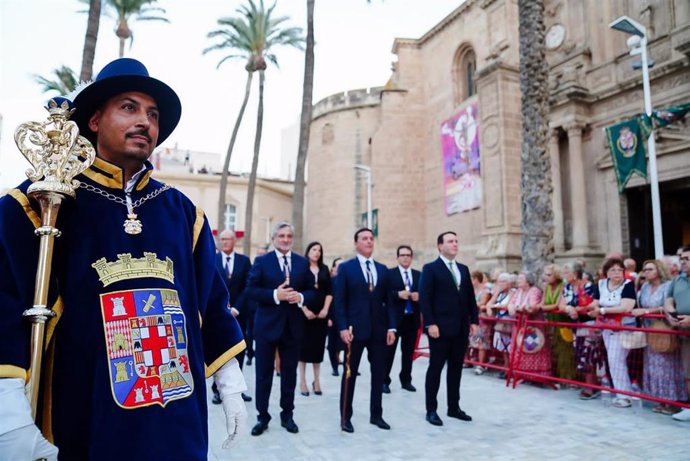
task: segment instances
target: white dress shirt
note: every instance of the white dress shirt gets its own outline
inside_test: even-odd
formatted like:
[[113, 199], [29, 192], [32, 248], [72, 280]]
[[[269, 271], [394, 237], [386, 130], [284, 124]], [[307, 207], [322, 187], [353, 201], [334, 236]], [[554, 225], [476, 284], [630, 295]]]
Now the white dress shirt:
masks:
[[357, 258], [360, 264], [360, 266], [364, 276], [364, 279], [369, 283], [369, 274], [368, 276], [366, 261], [370, 261], [370, 269], [372, 277], [372, 283], [375, 287], [377, 283], [377, 272], [375, 264], [373, 258], [367, 258], [357, 253]]
[[459, 287], [461, 283], [461, 275], [458, 267], [456, 262], [446, 259], [444, 256], [440, 255], [439, 256], [442, 260], [447, 268], [450, 270], [450, 268], [448, 265], [452, 263], [452, 271], [455, 277], [455, 281], [456, 279]]

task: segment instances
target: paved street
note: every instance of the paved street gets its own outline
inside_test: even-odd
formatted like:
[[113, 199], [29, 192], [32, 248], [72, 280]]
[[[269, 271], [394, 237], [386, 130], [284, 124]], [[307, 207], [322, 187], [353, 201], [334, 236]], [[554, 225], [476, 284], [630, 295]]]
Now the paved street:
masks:
[[[445, 379], [439, 394], [439, 414], [444, 422], [444, 427], [435, 427], [425, 422], [423, 381], [429, 359], [419, 358], [413, 365], [413, 383], [418, 389], [416, 393], [405, 392], [396, 381], [399, 365], [395, 364], [392, 394], [384, 395], [383, 416], [393, 428], [387, 432], [369, 424], [369, 370], [361, 370], [354, 399], [353, 434], [342, 433], [339, 427], [338, 394], [339, 378], [332, 377], [326, 361], [322, 383], [323, 396], [296, 394], [295, 420], [301, 430], [297, 435], [289, 434], [280, 425], [278, 398], [279, 378], [274, 379], [270, 409], [273, 418], [268, 431], [256, 438], [248, 434], [231, 450], [219, 449], [225, 435], [225, 419], [221, 406], [210, 405], [210, 460], [330, 460], [336, 461], [397, 460], [518, 460], [557, 459], [561, 461], [603, 459], [612, 460], [690, 460], [687, 440], [690, 424], [675, 422], [671, 417], [651, 412], [649, 403], [622, 410], [611, 406], [608, 398], [586, 401], [577, 399], [577, 390], [550, 390], [527, 384], [511, 389], [492, 374], [477, 376], [469, 370], [464, 370], [461, 391], [461, 407], [475, 419], [468, 424], [445, 416]], [[252, 397], [254, 393], [254, 366], [245, 366], [245, 373]], [[248, 430], [257, 421], [253, 400], [248, 405]]]

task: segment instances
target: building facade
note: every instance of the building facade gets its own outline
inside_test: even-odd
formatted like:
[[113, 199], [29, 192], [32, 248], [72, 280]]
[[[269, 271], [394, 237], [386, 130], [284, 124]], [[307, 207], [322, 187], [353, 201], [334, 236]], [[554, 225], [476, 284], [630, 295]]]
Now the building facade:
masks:
[[[215, 234], [227, 228], [235, 230], [241, 238], [246, 228], [245, 220], [248, 179], [246, 175], [229, 175], [226, 196], [226, 212], [220, 222], [217, 217], [220, 178], [219, 174], [168, 173], [156, 170], [152, 176], [156, 179], [172, 185], [189, 197], [195, 205], [203, 209]], [[293, 183], [281, 180], [258, 178], [255, 191], [252, 229], [251, 256], [254, 256], [259, 248], [270, 244], [270, 234], [272, 226], [278, 222], [291, 220]], [[242, 241], [239, 239], [237, 249], [242, 252]]]
[[[371, 201], [378, 229], [377, 257], [392, 264], [398, 244], [409, 244], [418, 252], [418, 262], [436, 257], [435, 237], [444, 230], [456, 230], [462, 243], [459, 258], [483, 270], [496, 266], [517, 269], [520, 265], [522, 199], [520, 185], [521, 115], [520, 108], [518, 6], [516, 0], [468, 0], [419, 39], [396, 39], [392, 49], [397, 58], [390, 81], [380, 88], [353, 90], [331, 96], [315, 104], [308, 155], [307, 239], [323, 241], [327, 259], [352, 253], [352, 236], [367, 210], [367, 175], [353, 165], [370, 166], [373, 189]], [[608, 251], [621, 251], [640, 260], [654, 255], [648, 183], [635, 176], [619, 194], [604, 128], [644, 111], [641, 70], [632, 67], [636, 57], [629, 56], [625, 34], [609, 29], [607, 24], [624, 14], [643, 24], [649, 32], [649, 55], [657, 62], [650, 70], [652, 101], [656, 109], [690, 101], [690, 3], [686, 0], [623, 0], [604, 2], [573, 0], [545, 0], [546, 48], [550, 72], [550, 134], [556, 261], [584, 258], [596, 266]], [[690, 190], [690, 133], [687, 122], [657, 132], [657, 154], [666, 253], [674, 253], [677, 245], [690, 243], [690, 201], [684, 200]]]

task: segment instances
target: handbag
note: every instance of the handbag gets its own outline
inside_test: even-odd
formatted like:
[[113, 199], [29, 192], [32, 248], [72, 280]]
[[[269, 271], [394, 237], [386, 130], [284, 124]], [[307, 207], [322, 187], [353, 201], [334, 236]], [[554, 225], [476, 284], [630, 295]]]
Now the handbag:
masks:
[[[675, 351], [678, 345], [678, 340], [677, 336], [669, 333], [653, 333], [649, 332], [647, 335], [647, 342], [649, 346], [654, 352], [661, 353], [669, 353]], [[650, 326], [651, 329], [670, 331], [673, 329], [668, 323], [662, 320], [654, 320]]]
[[645, 332], [639, 331], [622, 331], [620, 338], [621, 346], [625, 349], [636, 349], [643, 348], [647, 346], [647, 338]]

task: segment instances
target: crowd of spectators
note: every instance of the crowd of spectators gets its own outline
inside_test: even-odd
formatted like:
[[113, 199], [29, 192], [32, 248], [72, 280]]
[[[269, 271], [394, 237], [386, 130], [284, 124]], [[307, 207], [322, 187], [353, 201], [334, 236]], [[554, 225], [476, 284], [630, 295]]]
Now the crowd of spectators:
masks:
[[529, 272], [512, 273], [496, 268], [489, 273], [473, 272], [472, 279], [480, 315], [480, 331], [471, 339], [465, 367], [473, 367], [477, 376], [496, 370], [499, 378], [506, 379], [506, 371], [512, 371], [514, 379], [552, 387], [578, 387], [580, 400], [600, 399], [603, 391], [610, 395], [613, 407], [628, 408], [636, 398], [654, 401], [653, 412], [671, 415], [678, 421], [690, 421], [690, 409], [685, 408], [690, 392], [690, 247], [683, 247], [674, 255], [645, 261], [641, 264], [618, 253], [610, 253], [598, 267], [589, 272], [584, 260], [545, 266], [540, 282]]

